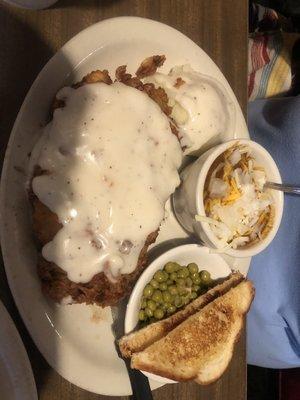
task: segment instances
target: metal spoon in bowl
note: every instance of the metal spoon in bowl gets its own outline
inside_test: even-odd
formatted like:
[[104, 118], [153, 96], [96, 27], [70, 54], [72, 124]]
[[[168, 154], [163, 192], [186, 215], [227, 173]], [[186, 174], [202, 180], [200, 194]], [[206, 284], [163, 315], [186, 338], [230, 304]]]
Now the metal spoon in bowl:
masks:
[[283, 192], [296, 195], [300, 195], [300, 186], [283, 184], [280, 184], [272, 182], [266, 182], [264, 186], [264, 188], [269, 188], [271, 189], [283, 191]]

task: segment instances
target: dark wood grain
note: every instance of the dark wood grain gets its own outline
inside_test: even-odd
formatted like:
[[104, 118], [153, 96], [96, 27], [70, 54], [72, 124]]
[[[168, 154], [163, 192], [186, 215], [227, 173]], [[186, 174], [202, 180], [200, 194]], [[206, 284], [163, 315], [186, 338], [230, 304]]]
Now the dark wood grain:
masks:
[[[35, 12], [10, 7], [1, 2], [0, 9], [0, 157], [1, 165], [11, 129], [22, 101], [40, 69], [63, 44], [79, 31], [95, 22], [106, 18], [124, 15], [133, 15], [155, 19], [175, 27], [192, 39], [206, 51], [221, 69], [231, 85], [245, 114], [246, 113], [247, 91], [247, 18], [248, 8], [246, 0], [160, 0], [61, 0], [51, 9]], [[169, 400], [173, 399], [188, 400], [246, 400], [246, 390], [245, 334], [243, 334], [236, 347], [233, 359], [227, 371], [217, 383], [204, 387], [192, 383], [166, 386], [154, 392], [154, 400]], [[15, 307], [7, 285], [3, 265], [0, 269], [0, 297], [13, 317], [21, 334], [28, 351], [35, 375], [40, 400], [89, 400], [104, 399], [104, 397], [86, 392], [68, 383], [49, 367], [36, 348], [26, 330]]]

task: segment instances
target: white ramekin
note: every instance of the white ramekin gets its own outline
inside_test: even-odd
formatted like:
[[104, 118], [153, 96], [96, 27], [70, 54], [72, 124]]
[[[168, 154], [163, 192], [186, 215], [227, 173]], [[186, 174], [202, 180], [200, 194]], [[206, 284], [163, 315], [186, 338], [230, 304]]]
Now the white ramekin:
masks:
[[[205, 216], [203, 197], [204, 187], [205, 181], [210, 168], [214, 161], [224, 152], [229, 148], [238, 143], [247, 145], [252, 151], [253, 156], [259, 165], [264, 166], [267, 176], [267, 180], [272, 182], [281, 183], [281, 179], [280, 174], [275, 162], [269, 153], [262, 146], [255, 142], [248, 139], [236, 139], [221, 144], [212, 148], [199, 157], [195, 162], [184, 169], [181, 174], [182, 183], [173, 196], [173, 205], [174, 211], [178, 220], [185, 229], [189, 232], [197, 235], [206, 246], [215, 249], [219, 249], [223, 247], [220, 241], [215, 235], [207, 222], [196, 222], [195, 215]], [[262, 251], [271, 243], [277, 232], [282, 218], [284, 198], [283, 193], [279, 191], [273, 190], [272, 194], [274, 201], [274, 219], [272, 228], [265, 238], [252, 245], [235, 249], [229, 247], [224, 249], [225, 254], [235, 257], [250, 257], [255, 255]]]

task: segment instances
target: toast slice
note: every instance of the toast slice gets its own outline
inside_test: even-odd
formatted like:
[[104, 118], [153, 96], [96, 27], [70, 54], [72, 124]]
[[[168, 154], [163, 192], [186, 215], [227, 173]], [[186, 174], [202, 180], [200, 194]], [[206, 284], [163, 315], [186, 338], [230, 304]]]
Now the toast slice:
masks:
[[204, 307], [213, 300], [222, 295], [241, 282], [244, 278], [242, 274], [238, 272], [234, 272], [224, 281], [209, 290], [204, 294], [200, 296], [190, 303], [183, 309], [168, 318], [149, 325], [139, 330], [122, 337], [119, 342], [119, 347], [123, 357], [130, 358], [133, 353], [141, 351], [167, 334], [186, 319]]
[[218, 379], [226, 369], [232, 357], [234, 345], [238, 338], [242, 329], [244, 317], [249, 309], [254, 296], [254, 288], [251, 282], [246, 280], [211, 302], [200, 311], [191, 316], [164, 337], [147, 348], [143, 351], [133, 354], [131, 361], [131, 367], [159, 375], [177, 381], [185, 381], [194, 380], [200, 384], [208, 384]]

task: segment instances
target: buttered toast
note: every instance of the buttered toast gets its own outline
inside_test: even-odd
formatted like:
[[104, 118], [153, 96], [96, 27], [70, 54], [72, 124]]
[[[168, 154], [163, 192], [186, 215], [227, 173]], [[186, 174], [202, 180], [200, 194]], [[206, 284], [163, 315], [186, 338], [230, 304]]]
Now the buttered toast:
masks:
[[133, 354], [131, 360], [131, 367], [145, 371], [177, 381], [187, 381], [194, 380], [200, 384], [208, 384], [218, 379], [226, 369], [232, 357], [234, 345], [238, 338], [242, 329], [244, 317], [249, 309], [254, 296], [254, 287], [250, 281], [244, 280], [233, 287], [226, 293], [214, 299], [199, 311], [190, 316], [163, 337], [141, 351]]
[[119, 344], [120, 350], [123, 356], [127, 358], [131, 357], [133, 353], [143, 350], [150, 345], [163, 337], [190, 316], [204, 307], [209, 303], [229, 290], [240, 283], [244, 279], [243, 275], [238, 272], [233, 272], [226, 280], [212, 288], [189, 304], [183, 309], [163, 320], [151, 324], [139, 330], [124, 336], [120, 339]]

